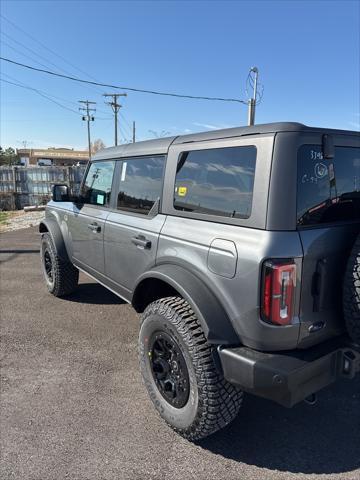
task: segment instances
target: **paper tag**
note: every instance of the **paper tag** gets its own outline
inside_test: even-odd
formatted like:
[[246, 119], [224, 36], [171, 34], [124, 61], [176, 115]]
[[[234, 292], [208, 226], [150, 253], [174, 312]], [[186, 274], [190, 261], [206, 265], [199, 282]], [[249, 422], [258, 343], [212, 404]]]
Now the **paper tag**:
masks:
[[104, 205], [105, 201], [105, 195], [101, 194], [97, 194], [97, 198], [96, 203], [102, 205]]

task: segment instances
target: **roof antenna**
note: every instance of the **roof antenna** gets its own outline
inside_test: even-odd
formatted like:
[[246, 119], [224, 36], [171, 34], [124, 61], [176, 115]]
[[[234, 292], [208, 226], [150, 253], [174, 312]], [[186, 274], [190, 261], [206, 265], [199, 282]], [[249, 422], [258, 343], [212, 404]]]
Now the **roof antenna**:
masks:
[[248, 100], [248, 126], [250, 126], [254, 125], [255, 121], [255, 114], [256, 100], [257, 94], [258, 72], [258, 68], [253, 66], [250, 70], [249, 75], [249, 77], [253, 71], [254, 75], [253, 92], [253, 97]]

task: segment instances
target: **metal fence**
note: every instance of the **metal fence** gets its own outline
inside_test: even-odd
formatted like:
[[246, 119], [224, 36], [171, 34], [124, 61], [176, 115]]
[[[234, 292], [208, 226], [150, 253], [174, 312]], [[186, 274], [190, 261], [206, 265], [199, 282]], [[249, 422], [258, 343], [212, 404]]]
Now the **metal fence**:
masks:
[[0, 167], [0, 210], [12, 210], [21, 209], [25, 206], [34, 205], [45, 205], [50, 199], [52, 185], [56, 183], [63, 183], [69, 186], [73, 194], [78, 193], [81, 181], [85, 171], [86, 166], [78, 166], [62, 167], [58, 166], [44, 167]]

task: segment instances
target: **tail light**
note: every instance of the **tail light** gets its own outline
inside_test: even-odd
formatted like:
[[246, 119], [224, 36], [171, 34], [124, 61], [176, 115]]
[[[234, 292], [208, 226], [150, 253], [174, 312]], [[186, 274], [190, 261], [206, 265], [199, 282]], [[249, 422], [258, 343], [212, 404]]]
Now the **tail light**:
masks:
[[262, 278], [263, 280], [261, 300], [261, 316], [264, 321], [277, 325], [288, 325], [292, 323], [294, 312], [294, 306], [296, 279], [296, 265], [291, 261], [266, 261], [263, 266], [263, 273]]

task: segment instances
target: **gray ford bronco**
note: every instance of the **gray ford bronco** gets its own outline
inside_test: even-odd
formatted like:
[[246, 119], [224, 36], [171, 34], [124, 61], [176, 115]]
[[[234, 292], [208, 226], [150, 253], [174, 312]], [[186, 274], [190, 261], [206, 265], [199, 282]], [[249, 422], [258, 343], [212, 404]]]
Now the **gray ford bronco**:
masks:
[[159, 139], [105, 149], [96, 155], [88, 165], [79, 194], [75, 196], [66, 185], [55, 185], [44, 219], [40, 225], [42, 267], [48, 289], [55, 296], [68, 296], [76, 289], [80, 269], [133, 306], [141, 315], [139, 339], [140, 368], [148, 394], [162, 418], [176, 431], [191, 441], [206, 437], [231, 422], [239, 411], [245, 391], [290, 407], [303, 400], [313, 401], [316, 392], [341, 377], [354, 378], [360, 367], [360, 136], [357, 132], [312, 128], [296, 123], [274, 123]]

